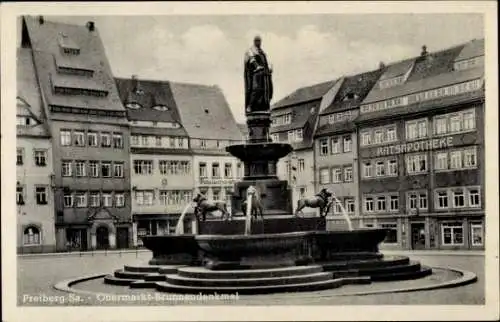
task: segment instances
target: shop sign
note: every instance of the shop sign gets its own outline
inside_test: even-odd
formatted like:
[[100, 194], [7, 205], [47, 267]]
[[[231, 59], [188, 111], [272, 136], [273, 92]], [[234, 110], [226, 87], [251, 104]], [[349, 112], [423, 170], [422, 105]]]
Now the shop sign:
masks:
[[383, 157], [389, 155], [418, 152], [431, 151], [429, 150], [442, 149], [449, 148], [453, 146], [453, 137], [446, 137], [444, 138], [425, 140], [415, 142], [411, 142], [402, 144], [398, 144], [382, 147], [377, 148], [376, 153], [376, 157]]

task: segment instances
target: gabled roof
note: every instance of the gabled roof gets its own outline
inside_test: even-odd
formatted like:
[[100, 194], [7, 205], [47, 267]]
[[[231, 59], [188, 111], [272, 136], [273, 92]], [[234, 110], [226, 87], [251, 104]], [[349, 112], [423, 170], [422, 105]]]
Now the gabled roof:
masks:
[[238, 126], [227, 102], [221, 90], [218, 86], [212, 86], [193, 84], [170, 82], [170, 88], [176, 105], [180, 114], [180, 118], [184, 127], [191, 138], [199, 138], [221, 140], [234, 140], [241, 141], [243, 136]]
[[362, 73], [355, 75], [345, 77], [341, 86], [331, 105], [322, 111], [321, 115], [329, 114], [338, 111], [346, 110], [359, 107], [359, 106], [376, 83], [380, 76], [385, 71], [382, 69], [378, 69], [376, 70]]
[[[120, 100], [102, 42], [97, 29], [91, 30], [85, 26], [57, 23], [28, 16], [24, 16], [23, 21], [23, 45], [29, 44], [34, 53], [35, 66], [42, 91], [48, 105], [55, 105], [72, 107], [119, 111], [125, 111]], [[72, 95], [54, 94], [53, 88], [54, 84], [67, 85], [73, 88], [100, 89], [107, 92], [107, 96], [101, 97], [82, 95]], [[81, 75], [64, 75], [58, 72], [57, 65], [77, 69], [85, 69], [93, 72], [93, 76]], [[78, 47], [79, 54], [64, 54], [61, 45], [61, 37], [73, 47]]]
[[465, 44], [465, 45], [459, 55], [456, 57], [455, 62], [468, 59], [475, 58], [473, 57], [483, 56], [485, 52], [485, 48], [484, 39], [475, 39]]
[[16, 76], [17, 80], [17, 108], [19, 116], [28, 116], [41, 123], [32, 126], [22, 127], [17, 127], [17, 135], [49, 136], [49, 132], [46, 123], [44, 122], [45, 118], [42, 103], [40, 92], [33, 63], [32, 51], [27, 48], [17, 48], [17, 63], [16, 61], [17, 70]]
[[284, 98], [280, 100], [272, 106], [272, 109], [276, 109], [293, 105], [300, 104], [300, 103], [318, 99], [321, 99], [323, 95], [325, 95], [331, 87], [335, 84], [336, 80], [324, 82], [310, 86], [300, 88], [288, 95]]
[[409, 58], [411, 59], [407, 59], [390, 64], [389, 65], [385, 67], [385, 72], [381, 75], [380, 80], [384, 80], [396, 77], [401, 76], [407, 73], [410, 68], [412, 68], [413, 65], [415, 61], [415, 58]]
[[452, 72], [455, 59], [463, 49], [464, 45], [460, 45], [455, 47], [443, 50], [438, 52], [430, 53], [424, 56], [417, 57], [414, 67], [407, 80], [407, 82], [417, 81], [421, 79], [428, 78], [441, 74], [445, 73]]
[[[175, 122], [181, 124], [180, 115], [168, 81], [164, 81], [121, 78], [115, 78], [118, 91], [123, 104], [127, 110], [127, 115], [129, 120], [167, 122]], [[142, 107], [138, 109], [127, 108], [128, 103], [134, 103], [138, 104]], [[153, 108], [156, 106], [165, 106], [169, 110], [161, 111]]]

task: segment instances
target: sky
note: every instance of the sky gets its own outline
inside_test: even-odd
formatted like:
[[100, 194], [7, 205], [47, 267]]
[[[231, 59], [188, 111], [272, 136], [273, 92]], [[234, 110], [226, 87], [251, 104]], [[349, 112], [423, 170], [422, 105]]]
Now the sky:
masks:
[[432, 52], [466, 42], [474, 38], [483, 38], [484, 29], [482, 15], [476, 14], [317, 14], [313, 15], [277, 15], [171, 16], [97, 16], [93, 17], [75, 16], [67, 17], [46, 16], [47, 20], [84, 25], [88, 21], [94, 21], [101, 37], [114, 75], [118, 77], [130, 77], [135, 74], [140, 79], [166, 80], [220, 86], [238, 122], [244, 122], [243, 58], [245, 51], [251, 46], [253, 37], [258, 34], [263, 38], [262, 47], [267, 54], [274, 70], [273, 79], [275, 90], [274, 103], [292, 92], [297, 88], [335, 79], [341, 76], [376, 69], [381, 61], [387, 63], [418, 55], [423, 44]]

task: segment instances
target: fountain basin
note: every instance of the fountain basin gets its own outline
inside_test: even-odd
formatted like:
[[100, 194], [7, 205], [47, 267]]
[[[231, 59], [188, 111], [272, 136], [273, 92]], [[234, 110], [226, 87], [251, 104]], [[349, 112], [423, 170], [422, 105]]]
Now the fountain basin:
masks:
[[346, 231], [318, 231], [310, 233], [311, 245], [312, 249], [311, 250], [314, 260], [326, 260], [335, 258], [339, 254], [356, 253], [363, 254], [378, 253], [378, 245], [385, 239], [387, 231], [384, 229], [356, 229], [358, 230]]
[[198, 245], [195, 239], [195, 235], [189, 234], [185, 234], [181, 235], [171, 235], [153, 236], [153, 235], [141, 237], [144, 246], [153, 252], [153, 257], [148, 263], [152, 265], [181, 265], [185, 264], [188, 265], [196, 262], [198, 255]]
[[241, 160], [246, 161], [274, 160], [277, 160], [284, 157], [290, 153], [293, 149], [291, 145], [286, 143], [279, 143], [267, 142], [265, 143], [252, 143], [233, 145], [226, 147], [227, 152]]
[[307, 239], [308, 232], [290, 232], [292, 233], [270, 234], [242, 235], [199, 235], [195, 237], [199, 247], [205, 252], [203, 256], [208, 267], [212, 269], [217, 269], [259, 267], [294, 266], [296, 260], [301, 256], [300, 251]]

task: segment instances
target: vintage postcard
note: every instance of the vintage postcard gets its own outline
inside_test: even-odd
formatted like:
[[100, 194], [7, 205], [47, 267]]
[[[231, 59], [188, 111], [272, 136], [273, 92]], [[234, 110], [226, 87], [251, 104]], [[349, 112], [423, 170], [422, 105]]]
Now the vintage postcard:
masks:
[[2, 296], [5, 321], [35, 321], [293, 320], [498, 320], [499, 314], [498, 215], [498, 69], [496, 2], [349, 2], [251, 2], [2, 4]]

